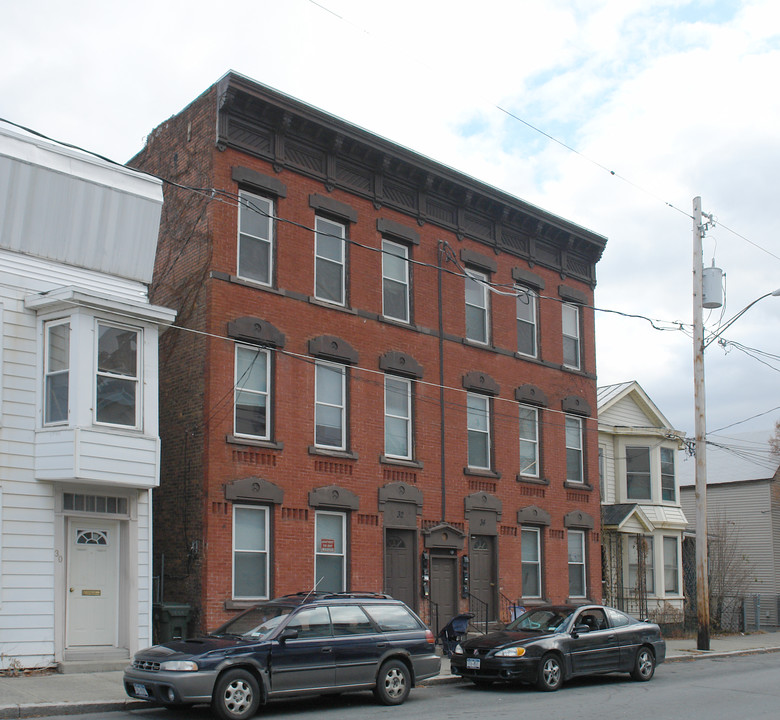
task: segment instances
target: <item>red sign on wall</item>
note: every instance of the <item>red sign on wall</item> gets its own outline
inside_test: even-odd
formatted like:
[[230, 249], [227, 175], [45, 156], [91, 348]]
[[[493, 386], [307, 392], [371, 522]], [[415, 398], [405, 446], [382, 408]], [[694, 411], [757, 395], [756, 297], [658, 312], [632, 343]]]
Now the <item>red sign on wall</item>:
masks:
[[333, 539], [322, 538], [320, 541], [320, 552], [335, 552], [335, 540]]

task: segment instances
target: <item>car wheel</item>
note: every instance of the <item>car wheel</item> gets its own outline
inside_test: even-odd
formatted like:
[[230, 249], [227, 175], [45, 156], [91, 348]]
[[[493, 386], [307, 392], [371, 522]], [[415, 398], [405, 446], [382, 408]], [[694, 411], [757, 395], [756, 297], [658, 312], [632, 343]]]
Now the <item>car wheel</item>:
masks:
[[555, 691], [561, 686], [563, 679], [563, 670], [560, 658], [556, 654], [548, 653], [542, 657], [539, 665], [536, 685], [539, 690], [546, 691]]
[[217, 681], [212, 699], [212, 709], [222, 720], [244, 720], [255, 715], [258, 709], [260, 701], [260, 691], [258, 681], [249, 671], [242, 669], [235, 669], [226, 672]]
[[378, 674], [374, 693], [377, 700], [384, 705], [400, 705], [405, 701], [410, 691], [411, 677], [407, 667], [401, 660], [389, 660], [382, 665]]
[[633, 669], [630, 676], [637, 681], [648, 681], [653, 677], [655, 668], [655, 658], [651, 650], [647, 647], [641, 647], [637, 652]]

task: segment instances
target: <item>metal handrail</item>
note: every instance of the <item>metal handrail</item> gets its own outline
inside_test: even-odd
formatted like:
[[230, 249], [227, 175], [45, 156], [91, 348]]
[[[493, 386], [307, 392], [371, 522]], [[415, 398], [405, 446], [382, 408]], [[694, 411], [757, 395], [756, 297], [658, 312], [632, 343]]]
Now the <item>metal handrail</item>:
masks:
[[518, 603], [516, 603], [499, 591], [499, 604], [500, 602], [499, 618], [502, 623], [507, 624], [512, 620], [512, 609]]
[[484, 632], [486, 635], [489, 631], [489, 617], [488, 612], [489, 606], [486, 602], [469, 592], [468, 594], [469, 606], [469, 611], [475, 615], [472, 624], [477, 626], [484, 621]]

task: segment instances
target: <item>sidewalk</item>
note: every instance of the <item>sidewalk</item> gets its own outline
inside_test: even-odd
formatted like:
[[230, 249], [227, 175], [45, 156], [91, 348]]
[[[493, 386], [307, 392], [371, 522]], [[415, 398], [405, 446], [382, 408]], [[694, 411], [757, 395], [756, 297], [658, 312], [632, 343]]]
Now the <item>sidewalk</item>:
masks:
[[[0, 719], [41, 717], [61, 714], [98, 713], [133, 708], [149, 707], [147, 703], [129, 698], [124, 693], [121, 670], [112, 672], [73, 674], [42, 674], [13, 677], [0, 676]], [[780, 651], [780, 632], [759, 632], [748, 634], [710, 638], [711, 650], [704, 652], [696, 650], [696, 639], [667, 639], [667, 662], [671, 662], [751, 653]], [[450, 673], [449, 658], [443, 657], [440, 675], [424, 682], [425, 685], [461, 681]]]

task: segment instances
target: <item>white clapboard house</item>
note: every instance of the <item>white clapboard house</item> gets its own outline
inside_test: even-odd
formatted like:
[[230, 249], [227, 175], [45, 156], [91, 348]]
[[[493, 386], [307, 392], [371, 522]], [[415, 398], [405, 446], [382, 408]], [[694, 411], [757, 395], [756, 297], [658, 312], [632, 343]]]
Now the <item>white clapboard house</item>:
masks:
[[136, 648], [150, 644], [152, 606], [151, 547], [151, 491], [159, 483], [158, 382], [158, 334], [175, 320], [173, 311], [149, 304], [147, 289], [152, 277], [162, 203], [162, 184], [154, 178], [0, 123], [0, 327], [3, 333], [0, 366], [0, 669], [59, 666], [61, 672], [122, 666]]

